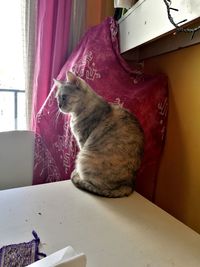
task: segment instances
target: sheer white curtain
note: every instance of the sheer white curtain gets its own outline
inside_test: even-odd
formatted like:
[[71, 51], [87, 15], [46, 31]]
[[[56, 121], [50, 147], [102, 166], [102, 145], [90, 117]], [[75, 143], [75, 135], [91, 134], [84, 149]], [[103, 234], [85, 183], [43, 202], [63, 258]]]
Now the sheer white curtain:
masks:
[[21, 0], [22, 20], [22, 32], [23, 40], [24, 62], [25, 84], [26, 114], [26, 119], [27, 127], [29, 130], [30, 118], [31, 120], [32, 103], [33, 83], [34, 71], [35, 61], [36, 29], [37, 7], [37, 1], [33, 0]]

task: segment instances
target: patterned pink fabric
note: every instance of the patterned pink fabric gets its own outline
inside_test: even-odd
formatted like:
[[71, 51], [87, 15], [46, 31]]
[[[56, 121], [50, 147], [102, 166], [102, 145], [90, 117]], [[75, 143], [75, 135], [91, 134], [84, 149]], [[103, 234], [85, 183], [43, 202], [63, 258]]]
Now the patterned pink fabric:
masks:
[[[141, 168], [137, 176], [136, 190], [149, 199], [153, 197], [156, 179], [161, 153], [163, 148], [165, 135], [168, 105], [167, 80], [164, 75], [148, 76], [143, 74], [139, 75], [137, 68], [131, 69], [119, 54], [118, 41], [118, 28], [115, 22], [112, 18], [107, 18], [103, 23], [90, 29], [85, 35], [80, 44], [67, 61], [59, 74], [58, 79], [64, 79], [66, 71], [70, 70], [87, 81], [88, 84], [100, 95], [111, 102], [117, 102], [136, 114], [143, 127], [145, 134], [145, 151]], [[58, 181], [68, 179], [74, 167], [74, 162], [78, 151], [75, 140], [71, 133], [69, 125], [69, 116], [61, 114], [56, 118], [58, 109], [55, 97], [55, 88], [53, 87], [46, 101], [37, 116], [37, 122], [35, 152], [34, 177], [33, 182], [35, 184]]]

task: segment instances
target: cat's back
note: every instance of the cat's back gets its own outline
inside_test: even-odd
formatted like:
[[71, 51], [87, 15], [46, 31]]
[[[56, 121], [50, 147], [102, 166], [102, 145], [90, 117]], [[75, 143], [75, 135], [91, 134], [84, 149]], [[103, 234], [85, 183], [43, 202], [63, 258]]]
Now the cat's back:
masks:
[[[110, 134], [116, 138], [123, 139], [125, 139], [124, 142], [131, 140], [129, 139], [134, 139], [134, 137], [138, 136], [139, 140], [140, 138], [142, 143], [143, 141], [143, 131], [141, 126], [136, 116], [126, 109], [120, 106], [115, 104], [111, 104], [111, 111], [102, 123], [99, 124], [99, 129], [97, 130], [104, 132], [104, 130], [106, 131], [107, 127], [110, 131]], [[109, 135], [109, 130], [108, 133], [107, 138]]]
[[143, 131], [141, 126], [138, 120], [135, 115], [126, 109], [120, 106], [115, 104], [111, 104], [112, 111], [110, 115], [111, 115], [110, 118], [114, 122], [115, 122], [117, 127], [119, 127], [119, 129], [122, 129], [126, 131], [130, 131], [129, 134], [131, 134], [133, 129], [136, 131], [135, 134], [139, 134], [143, 135]]
[[91, 134], [87, 141], [86, 146], [87, 148], [97, 152], [100, 151], [106, 153], [121, 153], [122, 156], [132, 154], [133, 150], [137, 150], [141, 154], [143, 150], [144, 140], [144, 136], [142, 128], [139, 122], [135, 116], [127, 110], [118, 105], [111, 104], [111, 112], [108, 113]]

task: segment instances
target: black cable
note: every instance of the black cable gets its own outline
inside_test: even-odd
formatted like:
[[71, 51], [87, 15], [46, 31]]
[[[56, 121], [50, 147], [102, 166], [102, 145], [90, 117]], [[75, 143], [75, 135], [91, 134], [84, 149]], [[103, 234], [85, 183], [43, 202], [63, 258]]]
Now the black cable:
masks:
[[178, 12], [179, 10], [175, 8], [172, 8], [171, 5], [171, 0], [163, 0], [167, 8], [167, 10], [168, 18], [172, 25], [175, 27], [177, 32], [181, 32], [190, 33], [192, 34], [191, 38], [192, 40], [196, 32], [200, 30], [200, 26], [193, 28], [184, 28], [178, 25], [181, 24], [187, 21], [187, 19], [185, 19], [177, 23], [175, 23], [173, 18], [171, 14], [171, 10], [174, 11]]

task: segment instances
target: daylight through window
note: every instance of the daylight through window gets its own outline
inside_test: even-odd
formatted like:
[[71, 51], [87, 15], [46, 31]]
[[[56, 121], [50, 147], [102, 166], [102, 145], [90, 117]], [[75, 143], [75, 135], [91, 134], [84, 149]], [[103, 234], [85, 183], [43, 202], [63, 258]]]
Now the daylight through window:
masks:
[[0, 0], [0, 34], [1, 38], [0, 47], [0, 131], [18, 130], [22, 130], [26, 128], [25, 107], [24, 77], [23, 64], [23, 48], [21, 12], [21, 0]]

